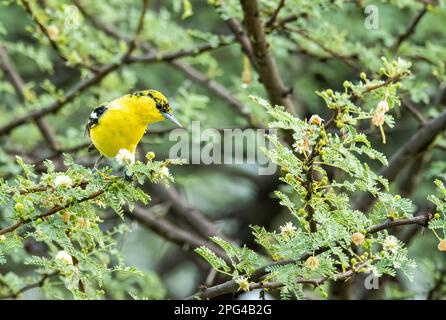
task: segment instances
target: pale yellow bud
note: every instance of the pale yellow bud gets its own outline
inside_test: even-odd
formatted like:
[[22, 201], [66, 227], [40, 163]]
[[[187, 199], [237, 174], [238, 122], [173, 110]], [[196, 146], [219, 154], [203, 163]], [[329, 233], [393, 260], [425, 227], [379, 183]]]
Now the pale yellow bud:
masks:
[[67, 211], [66, 211], [62, 214], [62, 219], [64, 223], [68, 223], [69, 219], [70, 221], [71, 213]]
[[359, 232], [357, 232], [353, 234], [351, 238], [353, 243], [357, 246], [361, 245], [364, 241], [365, 240], [365, 236], [361, 233]]
[[306, 260], [305, 265], [307, 267], [312, 271], [314, 271], [318, 269], [319, 267], [319, 261], [317, 257], [311, 256]]
[[56, 41], [58, 39], [59, 35], [59, 31], [58, 27], [54, 25], [50, 25], [47, 29], [48, 34], [49, 38], [53, 41]]
[[316, 114], [317, 115], [312, 115], [309, 120], [309, 123], [313, 125], [318, 125], [318, 126], [322, 124], [323, 120], [320, 116]]
[[445, 252], [446, 252], [446, 241], [444, 240], [440, 240], [438, 244], [438, 250]]

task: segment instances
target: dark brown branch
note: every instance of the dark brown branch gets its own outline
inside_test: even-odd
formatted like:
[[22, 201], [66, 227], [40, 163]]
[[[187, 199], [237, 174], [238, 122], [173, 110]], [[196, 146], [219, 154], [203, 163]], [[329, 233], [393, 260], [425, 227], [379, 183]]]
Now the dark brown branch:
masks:
[[413, 34], [415, 33], [416, 29], [417, 26], [423, 17], [427, 12], [427, 5], [426, 3], [423, 7], [416, 15], [410, 23], [407, 28], [405, 32], [399, 35], [394, 44], [392, 47], [392, 52], [397, 52], [402, 43], [406, 40]]
[[3, 45], [0, 45], [0, 67], [5, 73], [5, 74], [9, 79], [20, 101], [25, 101], [24, 91], [25, 85], [23, 80], [20, 75], [19, 75]]
[[142, 7], [139, 19], [138, 18], [138, 23], [133, 36], [129, 42], [127, 51], [124, 56], [122, 60], [127, 62], [130, 58], [132, 53], [136, 47], [137, 39], [144, 26], [144, 20], [148, 5], [148, 0], [142, 0]]
[[197, 231], [197, 233], [206, 238], [213, 236], [218, 236], [224, 239], [228, 240], [221, 232], [212, 221], [208, 220], [201, 212], [194, 208], [189, 205], [173, 187], [167, 188], [163, 186], [156, 185], [154, 187], [157, 193], [167, 202], [171, 204], [173, 211], [173, 213], [185, 221], [189, 223], [191, 227]]
[[213, 50], [232, 44], [235, 41], [232, 39], [222, 39], [217, 45], [211, 44], [203, 44], [191, 49], [181, 49], [177, 51], [165, 53], [154, 52], [141, 56], [137, 56], [129, 58], [128, 61], [130, 63], [142, 63], [167, 62], [177, 59], [185, 57], [193, 57], [201, 54], [205, 52]]
[[[253, 50], [249, 39], [243, 28], [237, 19], [232, 17], [228, 18], [225, 16], [220, 15], [221, 17], [235, 37], [235, 38], [240, 45], [242, 52], [248, 57], [253, 67], [257, 69], [256, 61], [254, 57]], [[214, 8], [219, 12], [223, 4], [219, 1], [214, 2]]]
[[146, 210], [142, 207], [136, 206], [132, 212], [127, 214], [130, 218], [134, 219], [144, 226], [152, 230], [164, 238], [177, 244], [186, 250], [193, 250], [201, 246], [205, 246], [211, 249], [219, 256], [226, 260], [228, 259], [226, 253], [219, 247], [212, 242], [201, 237], [188, 230], [181, 228], [162, 217], [158, 216], [152, 212], [150, 212], [150, 209]]
[[282, 79], [279, 74], [274, 58], [270, 50], [270, 47], [265, 34], [264, 25], [260, 15], [257, 0], [241, 0], [241, 3], [244, 15], [244, 24], [246, 28], [253, 51], [259, 77], [267, 92], [270, 100], [273, 105], [280, 105], [285, 107], [288, 112], [295, 114], [294, 106], [290, 98], [291, 90], [285, 86]]
[[285, 4], [285, 0], [280, 0], [278, 5], [277, 6], [277, 7], [270, 18], [265, 24], [265, 28], [268, 29], [272, 28], [274, 25], [281, 10], [284, 6]]
[[0, 299], [14, 299], [18, 297], [21, 294], [32, 289], [37, 288], [41, 288], [49, 278], [57, 274], [58, 274], [58, 272], [54, 272], [54, 273], [42, 275], [41, 279], [34, 283], [29, 284], [23, 287], [17, 291], [7, 295], [1, 296], [0, 295]]
[[392, 228], [398, 226], [407, 225], [411, 225], [415, 224], [420, 226], [427, 227], [427, 224], [432, 217], [433, 217], [431, 213], [426, 215], [422, 215], [411, 218], [404, 219], [398, 220], [389, 220], [379, 225], [376, 225], [371, 227], [367, 230], [367, 234], [373, 234], [386, 229]]
[[413, 102], [406, 100], [408, 99], [403, 99], [402, 102], [402, 104], [409, 112], [418, 123], [422, 126], [426, 125], [426, 121], [423, 116], [412, 103]]

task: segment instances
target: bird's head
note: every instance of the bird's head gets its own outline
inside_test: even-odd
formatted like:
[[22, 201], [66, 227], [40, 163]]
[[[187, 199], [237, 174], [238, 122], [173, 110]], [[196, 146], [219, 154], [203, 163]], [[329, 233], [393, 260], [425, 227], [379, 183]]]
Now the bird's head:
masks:
[[160, 119], [166, 119], [171, 121], [180, 127], [182, 127], [182, 126], [177, 119], [173, 116], [171, 107], [170, 106], [167, 98], [160, 92], [156, 90], [147, 90], [147, 95], [155, 102], [155, 106], [157, 110], [157, 111], [162, 118]]

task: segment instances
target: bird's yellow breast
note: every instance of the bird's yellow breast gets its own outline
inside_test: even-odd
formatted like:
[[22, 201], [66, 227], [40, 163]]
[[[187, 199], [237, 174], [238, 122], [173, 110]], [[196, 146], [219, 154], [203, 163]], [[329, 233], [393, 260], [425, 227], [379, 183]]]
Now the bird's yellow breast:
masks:
[[115, 100], [109, 103], [107, 111], [98, 119], [98, 123], [90, 129], [91, 138], [94, 145], [102, 155], [109, 157], [115, 157], [120, 149], [126, 149], [134, 154], [137, 145], [143, 136], [147, 128], [148, 124], [163, 120], [163, 117], [157, 109], [153, 100], [148, 97], [142, 96], [128, 95]]

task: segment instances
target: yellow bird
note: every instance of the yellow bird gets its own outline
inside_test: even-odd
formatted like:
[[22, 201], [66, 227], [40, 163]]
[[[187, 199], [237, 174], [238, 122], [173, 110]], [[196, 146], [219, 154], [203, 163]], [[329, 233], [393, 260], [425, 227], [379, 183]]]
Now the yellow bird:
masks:
[[102, 154], [95, 164], [95, 169], [104, 156], [112, 158], [119, 157], [126, 159], [132, 164], [135, 160], [135, 151], [137, 146], [147, 129], [148, 125], [157, 122], [167, 119], [182, 127], [172, 114], [172, 111], [167, 99], [161, 92], [154, 90], [145, 90], [125, 95], [110, 102], [103, 104], [95, 109], [90, 115], [89, 120], [86, 126], [86, 131], [90, 136], [94, 147]]

